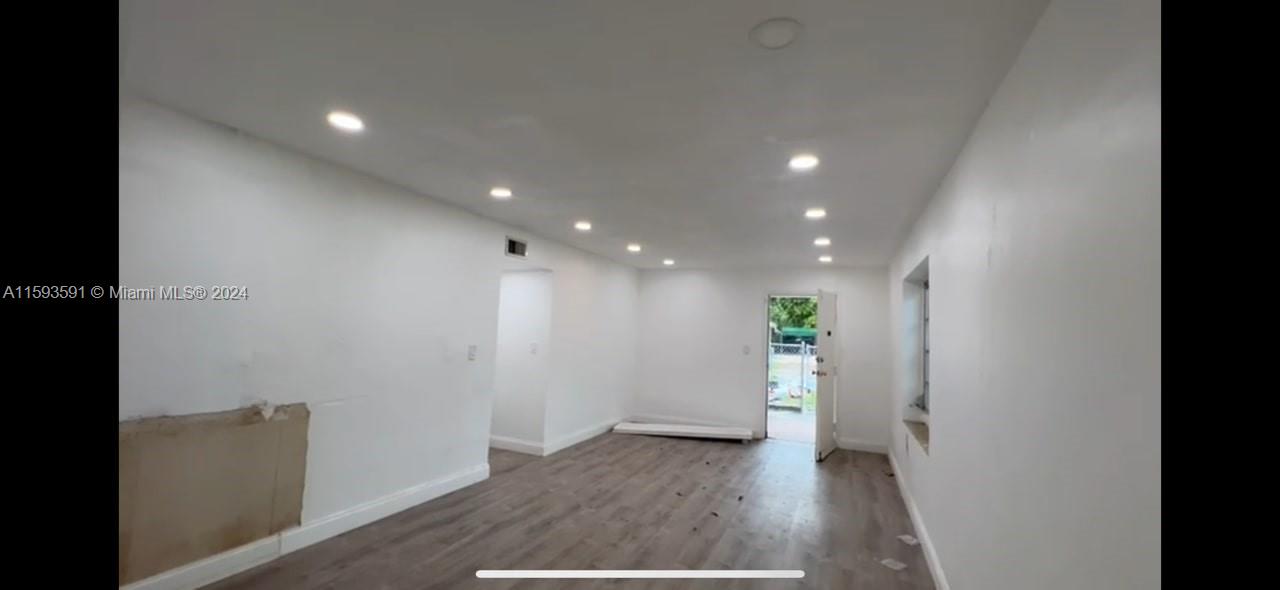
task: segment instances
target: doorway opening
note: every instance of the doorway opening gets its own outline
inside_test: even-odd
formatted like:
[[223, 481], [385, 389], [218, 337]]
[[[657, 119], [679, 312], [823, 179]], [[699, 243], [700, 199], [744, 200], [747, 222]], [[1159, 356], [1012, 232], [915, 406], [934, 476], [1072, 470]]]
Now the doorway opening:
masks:
[[542, 456], [545, 443], [545, 415], [546, 399], [552, 372], [550, 343], [553, 288], [552, 272], [545, 270], [517, 270], [501, 274], [493, 384], [493, 404], [491, 416], [490, 447]]
[[766, 435], [771, 438], [814, 445], [817, 407], [818, 297], [805, 295], [801, 296], [770, 296], [768, 304], [767, 384], [766, 391], [767, 420]]

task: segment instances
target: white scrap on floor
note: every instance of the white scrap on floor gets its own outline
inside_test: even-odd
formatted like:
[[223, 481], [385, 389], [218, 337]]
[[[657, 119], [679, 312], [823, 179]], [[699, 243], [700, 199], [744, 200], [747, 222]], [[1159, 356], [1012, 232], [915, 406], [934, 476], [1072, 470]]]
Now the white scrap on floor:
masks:
[[891, 558], [887, 558], [880, 561], [881, 564], [895, 571], [899, 571], [905, 568], [906, 564]]
[[911, 535], [907, 534], [903, 534], [898, 536], [897, 538], [904, 543], [908, 545], [914, 546], [920, 543], [919, 542], [918, 539]]
[[623, 422], [614, 427], [613, 431], [617, 433], [685, 437], [740, 440], [746, 442], [752, 439], [752, 431], [747, 428], [710, 426]]

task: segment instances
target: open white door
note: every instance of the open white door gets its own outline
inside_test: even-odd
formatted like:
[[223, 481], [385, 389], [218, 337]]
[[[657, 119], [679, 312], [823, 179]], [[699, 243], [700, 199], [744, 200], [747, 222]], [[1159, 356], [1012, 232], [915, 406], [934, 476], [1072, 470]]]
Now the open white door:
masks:
[[817, 377], [816, 402], [816, 423], [815, 460], [821, 461], [836, 448], [835, 429], [836, 410], [835, 405], [839, 351], [839, 341], [837, 328], [836, 294], [819, 290], [818, 297], [817, 344], [818, 348], [814, 373]]

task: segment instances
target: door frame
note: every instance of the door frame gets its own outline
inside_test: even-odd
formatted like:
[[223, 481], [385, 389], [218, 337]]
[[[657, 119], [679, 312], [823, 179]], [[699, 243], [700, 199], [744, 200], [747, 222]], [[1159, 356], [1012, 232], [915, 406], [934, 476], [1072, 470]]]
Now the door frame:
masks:
[[[842, 353], [838, 314], [838, 292], [819, 290], [819, 299], [818, 303], [819, 347], [823, 352], [815, 366], [815, 374], [821, 369], [826, 369], [827, 374], [818, 376], [815, 386], [817, 391], [822, 392], [822, 379], [827, 378], [829, 398], [825, 404], [823, 396], [819, 395], [815, 423], [815, 460], [820, 462], [838, 448], [838, 436], [836, 432], [836, 425], [838, 421], [839, 359]], [[830, 423], [829, 440], [823, 441], [825, 437], [816, 425], [822, 423], [824, 406], [828, 408]], [[824, 343], [822, 335], [824, 298], [829, 299], [826, 309], [831, 314], [826, 323], [827, 331]]]
[[[771, 355], [769, 321], [772, 300], [776, 298], [808, 298], [817, 300], [818, 296], [816, 291], [812, 293], [804, 293], [786, 292], [782, 293], [770, 292], [765, 297], [765, 311], [763, 324], [764, 340], [764, 387], [766, 395], [763, 407], [764, 439], [769, 440], [768, 403], [769, 361]], [[814, 445], [816, 449], [816, 427], [817, 421], [815, 413], [814, 422], [815, 440]]]

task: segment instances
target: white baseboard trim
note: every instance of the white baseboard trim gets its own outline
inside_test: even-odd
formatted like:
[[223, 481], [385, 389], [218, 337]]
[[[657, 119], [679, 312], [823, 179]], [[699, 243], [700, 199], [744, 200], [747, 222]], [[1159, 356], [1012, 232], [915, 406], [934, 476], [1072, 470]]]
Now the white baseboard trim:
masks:
[[152, 576], [120, 587], [121, 590], [189, 590], [209, 584], [273, 560], [280, 555], [280, 537], [278, 533], [268, 537]]
[[907, 487], [903, 473], [899, 466], [893, 453], [889, 451], [888, 455], [899, 489], [920, 542], [937, 590], [949, 590], [949, 586], [936, 551], [922, 519], [916, 504]]
[[547, 456], [564, 449], [608, 432], [616, 425], [623, 420], [622, 419], [612, 419], [578, 431], [548, 444], [544, 445], [543, 456]]
[[286, 554], [373, 522], [435, 498], [487, 479], [489, 475], [489, 466], [487, 462], [452, 474], [408, 488], [330, 515], [281, 533], [281, 554]]
[[231, 576], [291, 552], [330, 538], [488, 478], [490, 466], [484, 463], [441, 478], [410, 487], [271, 536], [189, 564], [122, 586], [120, 590], [191, 590]]
[[512, 437], [507, 437], [495, 435], [490, 435], [490, 447], [521, 453], [542, 456], [544, 455], [544, 445], [525, 440]]
[[[746, 427], [740, 425], [730, 424], [718, 421], [711, 421], [674, 416], [649, 414], [637, 414], [631, 416], [628, 421], [646, 423], [664, 423], [682, 425], [723, 427]], [[753, 439], [764, 439], [764, 433], [752, 428], [752, 435]]]
[[837, 446], [842, 449], [852, 450], [880, 454], [888, 454], [888, 446], [884, 444], [878, 444], [869, 442], [864, 440], [846, 437], [837, 437]]

